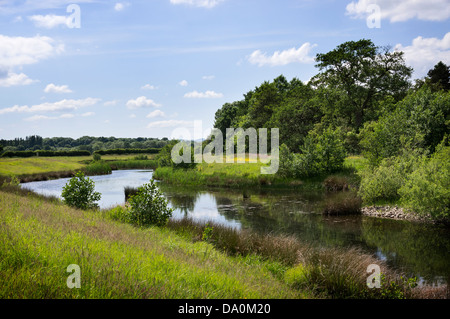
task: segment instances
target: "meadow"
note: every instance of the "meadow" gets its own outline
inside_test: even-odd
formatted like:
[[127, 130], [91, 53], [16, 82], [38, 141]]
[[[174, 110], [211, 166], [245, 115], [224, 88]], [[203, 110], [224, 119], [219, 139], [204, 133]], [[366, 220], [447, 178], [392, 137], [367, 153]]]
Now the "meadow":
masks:
[[[186, 298], [299, 298], [307, 296], [275, 278], [269, 269], [270, 263], [247, 257], [231, 257], [215, 249], [210, 243], [187, 241], [169, 229], [161, 228], [138, 228], [109, 219], [97, 211], [84, 211], [71, 208], [57, 202], [50, 202], [41, 198], [8, 193], [0, 191], [0, 260], [0, 279], [1, 285], [0, 298]], [[65, 283], [69, 274], [65, 269], [73, 263], [81, 267], [81, 289], [69, 289]]]

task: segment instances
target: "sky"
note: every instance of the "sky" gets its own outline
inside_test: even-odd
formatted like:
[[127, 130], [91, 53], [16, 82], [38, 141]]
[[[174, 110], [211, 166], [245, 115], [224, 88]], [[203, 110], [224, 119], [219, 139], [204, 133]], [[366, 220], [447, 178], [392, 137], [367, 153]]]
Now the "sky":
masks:
[[404, 52], [406, 64], [414, 68], [413, 78], [422, 78], [439, 60], [450, 65], [450, 0], [218, 0], [142, 0], [138, 1], [74, 0], [0, 0], [0, 140], [33, 135], [48, 137], [114, 136], [119, 137], [176, 137], [173, 133], [183, 127], [193, 132], [193, 123], [201, 123], [201, 131], [206, 133], [213, 127], [215, 112], [225, 103], [243, 99], [243, 95], [265, 81], [271, 81], [282, 73], [289, 81], [294, 77], [306, 82], [318, 72], [314, 59], [317, 53], [327, 53], [343, 42], [370, 38], [375, 44]]

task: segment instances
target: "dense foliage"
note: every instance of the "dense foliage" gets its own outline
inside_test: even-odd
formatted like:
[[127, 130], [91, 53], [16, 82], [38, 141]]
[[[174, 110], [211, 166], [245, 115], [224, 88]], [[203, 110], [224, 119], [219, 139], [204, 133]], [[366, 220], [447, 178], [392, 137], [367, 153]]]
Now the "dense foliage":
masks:
[[278, 174], [288, 178], [302, 178], [327, 174], [342, 170], [345, 156], [352, 154], [364, 155], [370, 165], [360, 173], [361, 179], [359, 194], [366, 204], [378, 202], [399, 202], [416, 212], [436, 218], [449, 217], [450, 200], [448, 190], [449, 170], [448, 141], [450, 118], [450, 67], [439, 61], [423, 79], [418, 79], [414, 85], [410, 81], [412, 69], [405, 64], [402, 52], [394, 51], [387, 47], [377, 46], [368, 39], [343, 43], [330, 52], [317, 54], [316, 59], [319, 72], [306, 84], [295, 78], [289, 81], [282, 75], [270, 82], [266, 81], [254, 89], [244, 94], [244, 99], [226, 104], [215, 113], [215, 126], [225, 134], [227, 128], [280, 128], [280, 163]]

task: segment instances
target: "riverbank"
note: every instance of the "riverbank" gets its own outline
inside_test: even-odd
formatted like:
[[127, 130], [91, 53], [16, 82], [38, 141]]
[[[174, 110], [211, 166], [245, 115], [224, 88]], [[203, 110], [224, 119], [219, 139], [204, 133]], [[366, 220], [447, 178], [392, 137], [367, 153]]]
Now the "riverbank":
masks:
[[[23, 196], [0, 191], [0, 248], [0, 257], [2, 262], [0, 298], [11, 298], [55, 299], [64, 298], [98, 298], [102, 299], [121, 298], [242, 298], [285, 299], [310, 297], [309, 295], [294, 289], [276, 278], [270, 271], [270, 263], [238, 257], [231, 257], [217, 250], [206, 242], [191, 242], [184, 239], [169, 229], [152, 227], [143, 229], [111, 220], [97, 211], [84, 211], [70, 208], [57, 202], [50, 202], [38, 197]], [[64, 271], [70, 264], [78, 264], [81, 269], [81, 289], [67, 289], [66, 280], [69, 274]]]
[[[393, 272], [380, 260], [357, 249], [339, 248], [316, 249], [289, 236], [264, 235], [246, 231], [239, 231], [212, 223], [207, 225], [187, 219], [170, 221], [166, 227], [137, 228], [119, 221], [115, 210], [85, 211], [69, 208], [57, 200], [17, 193], [11, 189], [7, 192], [0, 191], [0, 234], [2, 266], [0, 296], [4, 298], [211, 298], [263, 298], [267, 299], [320, 298], [412, 298], [443, 297], [443, 288], [420, 287], [412, 288], [413, 281], [404, 281], [398, 273]], [[371, 290], [366, 287], [367, 265], [375, 263], [380, 265], [385, 278], [381, 290]], [[68, 289], [65, 285], [67, 274], [62, 271], [70, 264], [81, 265], [82, 288], [74, 290]]]

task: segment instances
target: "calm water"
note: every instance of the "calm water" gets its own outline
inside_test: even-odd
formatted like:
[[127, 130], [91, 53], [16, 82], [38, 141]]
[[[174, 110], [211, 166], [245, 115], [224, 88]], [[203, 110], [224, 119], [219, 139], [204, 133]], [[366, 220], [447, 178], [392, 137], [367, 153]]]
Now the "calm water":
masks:
[[[175, 209], [173, 218], [191, 217], [197, 220], [207, 221], [211, 220], [226, 225], [240, 229], [250, 229], [260, 232], [292, 234], [307, 242], [323, 246], [357, 246], [369, 253], [375, 254], [393, 267], [419, 277], [426, 282], [436, 284], [450, 281], [450, 231], [442, 227], [404, 221], [382, 219], [364, 216], [328, 217], [320, 214], [321, 205], [328, 195], [322, 192], [309, 192], [270, 190], [246, 190], [244, 197], [243, 191], [223, 190], [194, 190], [190, 188], [170, 186], [159, 182], [159, 187], [167, 198], [171, 207]], [[132, 170], [120, 170], [107, 175], [89, 177], [95, 182], [96, 190], [103, 194], [99, 204], [102, 209], [124, 203], [124, 186], [136, 187], [150, 181], [152, 171]], [[62, 188], [70, 179], [66, 178], [57, 180], [27, 183], [21, 186], [39, 193], [60, 196]]]

